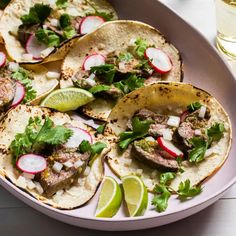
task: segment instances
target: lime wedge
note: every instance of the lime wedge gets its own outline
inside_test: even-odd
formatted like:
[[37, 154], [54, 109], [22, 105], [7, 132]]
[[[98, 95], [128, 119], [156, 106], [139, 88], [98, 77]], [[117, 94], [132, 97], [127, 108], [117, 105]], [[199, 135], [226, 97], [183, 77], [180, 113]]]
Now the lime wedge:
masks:
[[125, 200], [128, 210], [130, 216], [140, 216], [144, 214], [147, 208], [148, 202], [148, 193], [146, 188], [144, 184], [141, 179], [137, 176], [133, 175], [129, 175], [122, 178], [122, 182], [124, 191], [124, 193]]
[[119, 185], [114, 178], [108, 176], [104, 178], [104, 180], [101, 191], [97, 207], [96, 212], [96, 217], [112, 217], [116, 214], [120, 207], [122, 199], [122, 193]]
[[51, 93], [42, 101], [40, 105], [43, 106], [55, 109], [59, 111], [64, 112], [72, 110], [76, 110], [77, 108], [86, 104], [90, 102], [94, 99], [93, 95], [89, 92], [85, 90], [78, 88], [70, 87], [72, 88], [68, 88], [60, 89], [56, 90]]

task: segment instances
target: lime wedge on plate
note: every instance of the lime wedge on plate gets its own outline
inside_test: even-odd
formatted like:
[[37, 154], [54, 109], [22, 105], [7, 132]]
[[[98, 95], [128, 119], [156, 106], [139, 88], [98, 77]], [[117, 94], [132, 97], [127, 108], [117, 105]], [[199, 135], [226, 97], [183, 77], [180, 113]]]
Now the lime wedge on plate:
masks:
[[108, 176], [104, 178], [104, 180], [101, 191], [97, 207], [96, 212], [96, 217], [112, 217], [116, 214], [120, 207], [122, 199], [122, 194], [121, 189], [119, 185], [114, 178]]
[[148, 193], [146, 188], [144, 184], [141, 179], [137, 176], [133, 175], [130, 175], [122, 177], [122, 181], [124, 192], [125, 201], [127, 206], [128, 210], [130, 216], [140, 216], [144, 214], [147, 208], [148, 202]]
[[84, 105], [90, 102], [94, 99], [93, 95], [89, 92], [85, 90], [78, 88], [70, 87], [72, 88], [68, 88], [60, 89], [56, 90], [51, 93], [44, 99], [40, 105], [46, 107], [52, 108], [59, 111], [64, 112], [68, 111], [75, 110], [79, 107]]

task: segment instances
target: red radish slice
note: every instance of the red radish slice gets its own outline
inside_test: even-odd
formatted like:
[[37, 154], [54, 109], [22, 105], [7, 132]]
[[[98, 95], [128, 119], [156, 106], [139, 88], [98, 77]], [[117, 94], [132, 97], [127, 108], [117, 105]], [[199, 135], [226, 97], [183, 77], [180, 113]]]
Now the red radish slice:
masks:
[[87, 71], [91, 69], [91, 67], [98, 66], [105, 64], [105, 57], [103, 55], [99, 54], [94, 54], [87, 56], [84, 61], [82, 66], [83, 70], [86, 70]]
[[183, 157], [183, 152], [173, 145], [173, 143], [167, 140], [166, 141], [163, 137], [159, 137], [158, 136], [157, 141], [161, 148], [167, 152], [172, 156], [175, 158], [180, 157], [178, 156]]
[[92, 135], [91, 137], [90, 133], [83, 129], [75, 127], [67, 127], [73, 131], [73, 134], [69, 139], [63, 146], [67, 147], [68, 148], [77, 148], [83, 140], [85, 140], [91, 143], [93, 142]]
[[90, 33], [97, 29], [100, 25], [102, 25], [105, 21], [102, 17], [98, 16], [88, 16], [83, 18], [80, 24], [80, 34], [82, 34], [82, 35]]
[[31, 34], [28, 39], [26, 45], [26, 51], [27, 53], [32, 55], [35, 60], [39, 60], [42, 59], [41, 54], [41, 52], [48, 48], [45, 44], [39, 42], [35, 36], [36, 35]]
[[11, 105], [11, 107], [14, 107], [21, 103], [25, 96], [25, 88], [23, 84], [18, 81], [16, 83], [16, 88], [15, 95], [13, 101]]
[[145, 58], [149, 60], [149, 64], [159, 73], [163, 74], [169, 72], [172, 68], [172, 63], [168, 55], [163, 51], [161, 49], [150, 47], [151, 48], [147, 48], [145, 52]]
[[47, 166], [47, 162], [45, 158], [43, 156], [32, 154], [28, 154], [20, 156], [16, 164], [17, 168], [26, 173], [32, 174], [36, 174], [41, 172], [45, 170]]
[[6, 57], [5, 53], [1, 52], [0, 53], [0, 67], [1, 67], [5, 66], [6, 62]]

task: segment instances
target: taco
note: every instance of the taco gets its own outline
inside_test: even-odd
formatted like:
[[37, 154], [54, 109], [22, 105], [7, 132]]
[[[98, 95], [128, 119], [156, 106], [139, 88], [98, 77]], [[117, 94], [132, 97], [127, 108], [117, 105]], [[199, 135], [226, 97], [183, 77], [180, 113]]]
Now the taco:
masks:
[[6, 8], [0, 20], [0, 34], [5, 43], [6, 48], [9, 55], [15, 62], [35, 63], [53, 61], [59, 60], [63, 58], [73, 43], [78, 37], [91, 32], [100, 25], [109, 20], [117, 19], [117, 16], [114, 10], [106, 0], [57, 0], [53, 1], [47, 0], [29, 0], [25, 1], [13, 0]]
[[66, 114], [55, 112], [46, 108], [34, 106], [19, 105], [14, 109], [10, 110], [0, 124], [0, 175], [8, 180], [40, 201], [57, 208], [64, 209], [70, 209], [78, 207], [84, 204], [92, 198], [96, 191], [103, 177], [103, 157], [107, 150], [105, 142], [99, 142], [100, 138], [94, 137], [94, 131], [86, 125], [78, 121], [73, 120]]
[[123, 20], [119, 21], [108, 22], [103, 25], [93, 33], [84, 37], [70, 50], [63, 63], [62, 68], [61, 87], [74, 86], [88, 90], [95, 95], [96, 99], [83, 108], [83, 112], [87, 115], [100, 120], [106, 120], [112, 108], [121, 97], [130, 92], [140, 87], [160, 81], [182, 81], [182, 64], [179, 52], [173, 45], [167, 42], [165, 38], [159, 31], [148, 25], [140, 22]]
[[47, 68], [41, 65], [29, 66], [22, 68], [19, 64], [14, 62], [10, 62], [6, 60], [6, 55], [2, 52], [0, 52], [0, 113], [2, 114], [10, 108], [14, 107], [21, 103], [30, 103], [36, 105], [47, 95], [54, 89], [58, 86], [58, 77], [59, 73], [53, 72], [49, 72]]
[[130, 174], [135, 174], [140, 175], [149, 191], [153, 191], [155, 185], [159, 183], [159, 178], [161, 173], [170, 172], [176, 173], [176, 178], [172, 181], [170, 186], [172, 190], [177, 191], [181, 182], [190, 181], [191, 185], [196, 186], [219, 169], [226, 159], [230, 150], [232, 133], [229, 117], [223, 108], [213, 96], [201, 89], [195, 87], [189, 84], [185, 84], [170, 82], [160, 82], [160, 83], [148, 86], [135, 91], [122, 98], [112, 111], [108, 119], [108, 124], [106, 128], [106, 132], [113, 144], [112, 149], [107, 156], [109, 165], [117, 175], [121, 177]]

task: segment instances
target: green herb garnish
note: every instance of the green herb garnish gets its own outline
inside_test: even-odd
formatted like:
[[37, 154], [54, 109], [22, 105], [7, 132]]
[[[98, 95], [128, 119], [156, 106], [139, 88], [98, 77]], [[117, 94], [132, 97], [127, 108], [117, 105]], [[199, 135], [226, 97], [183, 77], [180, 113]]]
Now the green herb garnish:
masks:
[[63, 8], [67, 8], [68, 4], [67, 0], [57, 0], [56, 3], [57, 7], [63, 9]]
[[1, 10], [5, 9], [5, 8], [9, 3], [11, 0], [1, 0], [0, 3], [0, 8]]
[[188, 111], [192, 112], [201, 108], [202, 104], [198, 102], [193, 102], [195, 103], [191, 103], [191, 104], [187, 106]]
[[39, 29], [36, 33], [36, 37], [38, 41], [43, 43], [50, 47], [58, 47], [60, 44], [60, 38], [54, 31], [45, 29]]
[[60, 125], [55, 126], [52, 120], [48, 117], [46, 117], [44, 123], [41, 118], [37, 117], [34, 118], [30, 117], [24, 133], [18, 133], [13, 140], [10, 145], [10, 150], [12, 154], [13, 158], [13, 163], [17, 163], [16, 162], [19, 156], [32, 152], [32, 153], [41, 151], [47, 145], [58, 145], [66, 142], [72, 135], [73, 131]]
[[30, 25], [39, 24], [43, 24], [43, 22], [47, 19], [50, 14], [52, 9], [49, 5], [41, 4], [36, 4], [32, 7], [31, 7], [28, 14], [22, 16], [21, 19], [24, 25]]
[[136, 48], [135, 46], [135, 51], [137, 55], [141, 58], [144, 58], [144, 54], [146, 50], [148, 47], [148, 42], [147, 44], [146, 40], [141, 39], [137, 39], [135, 42]]
[[90, 144], [87, 140], [83, 140], [79, 146], [79, 152], [83, 153], [88, 152], [90, 153], [90, 158], [95, 156], [96, 154], [100, 154], [103, 150], [103, 149], [107, 147], [107, 145], [106, 144], [101, 142], [97, 142], [93, 144]]
[[141, 121], [138, 117], [134, 117], [132, 120], [132, 124], [133, 130], [131, 131], [126, 131], [120, 134], [120, 136], [119, 147], [124, 150], [127, 149], [128, 145], [133, 141], [137, 139], [141, 138], [147, 135], [151, 123], [153, 123], [153, 122], [149, 120]]
[[107, 124], [103, 124], [101, 125], [96, 129], [96, 133], [99, 134], [103, 134], [105, 129], [105, 125]]
[[208, 129], [207, 130], [207, 134], [210, 140], [210, 142], [215, 141], [219, 141], [223, 136], [223, 134], [225, 130], [225, 128], [223, 123], [216, 123]]
[[97, 75], [99, 79], [103, 80], [108, 84], [112, 84], [116, 73], [115, 66], [112, 64], [105, 64], [103, 65], [91, 67], [90, 71], [91, 73], [95, 73], [96, 77]]
[[32, 84], [32, 80], [28, 78], [30, 77], [29, 72], [22, 68], [19, 68], [17, 71], [12, 73], [12, 78], [19, 81], [24, 85], [25, 89], [25, 94], [24, 98], [22, 102], [25, 103], [26, 103], [36, 98], [37, 92], [33, 89]]
[[90, 93], [94, 94], [102, 92], [107, 91], [112, 88], [110, 87], [112, 86], [104, 85], [96, 85], [90, 89], [89, 90]]
[[134, 58], [132, 54], [128, 52], [126, 53], [120, 53], [118, 57], [119, 62], [120, 61], [124, 61], [127, 62], [133, 59]]

